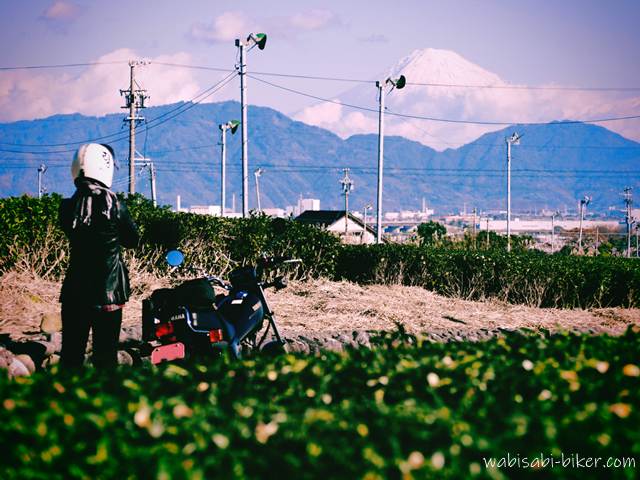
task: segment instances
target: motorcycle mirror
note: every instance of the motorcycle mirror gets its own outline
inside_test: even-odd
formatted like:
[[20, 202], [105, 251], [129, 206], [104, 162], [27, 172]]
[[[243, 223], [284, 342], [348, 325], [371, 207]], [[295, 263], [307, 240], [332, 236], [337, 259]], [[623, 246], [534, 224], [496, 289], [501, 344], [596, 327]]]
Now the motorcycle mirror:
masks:
[[172, 250], [167, 253], [165, 258], [167, 262], [170, 266], [174, 267], [178, 266], [182, 264], [184, 260], [184, 255], [181, 251], [177, 250]]

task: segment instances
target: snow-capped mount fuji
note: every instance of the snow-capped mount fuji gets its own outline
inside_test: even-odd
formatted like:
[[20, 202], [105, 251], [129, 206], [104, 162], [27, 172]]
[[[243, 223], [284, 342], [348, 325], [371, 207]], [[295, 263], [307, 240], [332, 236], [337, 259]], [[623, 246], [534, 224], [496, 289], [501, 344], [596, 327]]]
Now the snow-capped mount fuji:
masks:
[[[498, 76], [467, 60], [455, 52], [448, 50], [428, 48], [424, 49], [417, 49], [408, 55], [399, 60], [397, 64], [388, 70], [386, 77], [396, 77], [402, 74], [408, 78], [410, 83], [418, 83], [444, 85], [480, 85], [503, 86], [507, 84]], [[443, 92], [442, 87], [438, 87], [438, 91]]]
[[[456, 118], [487, 117], [500, 103], [495, 90], [474, 88], [467, 86], [503, 86], [508, 85], [499, 76], [469, 61], [457, 53], [449, 50], [427, 48], [415, 50], [375, 77], [383, 80], [404, 75], [408, 83], [404, 89], [395, 91], [388, 95], [387, 101], [386, 134], [403, 136], [440, 150], [466, 143], [489, 131], [499, 129], [460, 124], [453, 125], [447, 123], [395, 117], [392, 112], [440, 118]], [[342, 107], [338, 105], [318, 104], [304, 110], [297, 116], [299, 120], [329, 129], [343, 137], [361, 133], [373, 133], [377, 131], [377, 121], [375, 113]], [[339, 96], [341, 102], [373, 109], [377, 108], [375, 91], [372, 87], [358, 86]], [[507, 106], [502, 103], [502, 111]]]
[[[596, 92], [517, 88], [497, 75], [466, 59], [458, 53], [448, 50], [426, 48], [415, 50], [392, 66], [373, 77], [380, 80], [405, 74], [408, 83], [404, 89], [391, 92], [386, 98], [387, 114], [385, 121], [385, 134], [405, 137], [441, 151], [468, 143], [486, 133], [498, 130], [509, 124], [536, 123], [548, 123], [562, 119], [587, 119], [636, 114], [637, 108], [633, 107], [640, 99], [616, 98]], [[305, 109], [296, 116], [298, 120], [330, 130], [344, 138], [356, 134], [377, 133], [377, 104], [375, 86], [358, 85], [336, 98], [342, 103], [365, 107], [375, 112], [326, 103], [317, 104]], [[637, 123], [631, 120], [626, 122], [614, 122], [602, 125], [631, 138], [640, 138]], [[415, 117], [428, 117], [434, 120], [393, 116], [394, 112]], [[473, 122], [496, 122], [495, 126]]]

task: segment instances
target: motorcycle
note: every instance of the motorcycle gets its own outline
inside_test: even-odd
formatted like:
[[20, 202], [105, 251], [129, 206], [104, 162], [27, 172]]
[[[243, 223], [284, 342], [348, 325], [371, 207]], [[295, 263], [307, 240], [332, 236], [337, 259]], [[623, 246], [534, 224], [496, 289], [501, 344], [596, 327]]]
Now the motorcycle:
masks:
[[[285, 276], [278, 276], [271, 282], [262, 280], [266, 270], [287, 264], [300, 262], [300, 260], [283, 257], [262, 257], [258, 260], [257, 265], [240, 267], [230, 272], [228, 282], [217, 276], [207, 276], [185, 281], [173, 288], [156, 289], [142, 303], [142, 339], [152, 347], [151, 360], [152, 364], [188, 358], [197, 355], [228, 350], [235, 359], [241, 358], [244, 352], [259, 351], [272, 354], [285, 351], [285, 342], [277, 327], [275, 315], [269, 306], [265, 294], [265, 289], [272, 288], [279, 290], [288, 287]], [[176, 268], [184, 262], [183, 252], [175, 250], [167, 254], [166, 259], [169, 265]], [[221, 287], [225, 293], [216, 295], [214, 286]], [[267, 342], [268, 333], [272, 332], [272, 338]]]

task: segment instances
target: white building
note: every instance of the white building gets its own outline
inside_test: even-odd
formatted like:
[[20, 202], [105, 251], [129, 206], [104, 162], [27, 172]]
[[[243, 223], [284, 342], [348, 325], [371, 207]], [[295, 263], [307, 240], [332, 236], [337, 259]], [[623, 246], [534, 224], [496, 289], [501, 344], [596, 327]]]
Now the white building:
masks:
[[189, 209], [189, 213], [203, 214], [207, 215], [220, 216], [221, 212], [221, 207], [218, 205], [192, 205]]
[[304, 198], [300, 197], [296, 206], [289, 205], [285, 207], [285, 216], [299, 216], [302, 212], [309, 211], [320, 211], [320, 200], [311, 198]]
[[313, 211], [309, 210], [304, 212], [295, 219], [302, 223], [317, 226], [338, 235], [343, 243], [362, 243], [371, 244], [376, 242], [376, 233], [374, 228], [369, 224], [365, 225], [361, 219], [349, 213], [348, 218], [345, 218], [345, 211], [321, 210]]

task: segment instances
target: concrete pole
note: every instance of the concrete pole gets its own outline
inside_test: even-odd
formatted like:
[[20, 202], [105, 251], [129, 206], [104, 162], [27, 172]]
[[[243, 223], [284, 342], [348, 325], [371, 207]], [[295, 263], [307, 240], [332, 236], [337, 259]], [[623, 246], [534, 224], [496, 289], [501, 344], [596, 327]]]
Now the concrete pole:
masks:
[[384, 149], [384, 111], [385, 107], [384, 82], [377, 81], [376, 86], [378, 89], [379, 111], [378, 153], [378, 168], [377, 191], [376, 243], [381, 243], [382, 239], [382, 201], [383, 179]]
[[46, 172], [47, 168], [45, 164], [41, 164], [37, 170], [38, 174], [38, 198], [41, 199], [43, 192], [43, 174]]
[[583, 227], [584, 207], [584, 203], [582, 200], [580, 203], [580, 212], [579, 233], [579, 253], [583, 252], [582, 251], [582, 243]]
[[247, 121], [247, 109], [246, 86], [246, 60], [245, 47], [244, 43], [238, 39], [235, 45], [239, 47], [239, 57], [240, 63], [239, 68], [241, 92], [241, 120], [242, 166], [242, 213], [245, 218], [249, 216], [248, 189], [248, 144]]
[[154, 207], [157, 206], [156, 187], [156, 174], [155, 167], [153, 162], [149, 162], [150, 174], [150, 179], [151, 195], [152, 203]]
[[364, 243], [364, 241], [367, 231], [366, 227], [367, 223], [367, 214], [368, 206], [366, 206], [364, 207], [363, 218], [363, 232], [361, 240], [361, 243]]
[[226, 125], [220, 125], [219, 127], [221, 131], [221, 217], [225, 217], [226, 197]]
[[348, 205], [349, 189], [345, 190], [345, 241], [347, 240], [348, 232], [348, 217], [349, 209]]
[[135, 194], [135, 139], [136, 117], [136, 110], [134, 74], [135, 64], [134, 62], [129, 62], [130, 68], [130, 86], [128, 95], [129, 109], [129, 187], [129, 194]]
[[476, 224], [477, 220], [476, 216], [477, 214], [477, 210], [474, 206], [473, 211], [473, 242], [474, 250], [476, 247]]
[[510, 225], [511, 215], [511, 142], [508, 138], [506, 142], [507, 144], [507, 252], [511, 252], [511, 229]]
[[631, 191], [630, 187], [625, 189], [626, 213], [627, 235], [627, 255], [626, 253], [627, 258], [631, 258], [631, 227], [632, 223], [631, 214], [631, 206], [632, 202], [631, 197]]
[[555, 253], [555, 218], [556, 214], [552, 212], [551, 221], [551, 230], [552, 235], [551, 248], [551, 253]]
[[262, 168], [259, 168], [254, 171], [255, 182], [256, 186], [257, 208], [257, 209], [259, 213], [262, 211], [261, 208], [260, 191], [259, 188], [259, 179], [261, 175], [263, 172]]
[[488, 249], [490, 245], [489, 236], [489, 217], [487, 217], [486, 222], [486, 245], [487, 249]]

